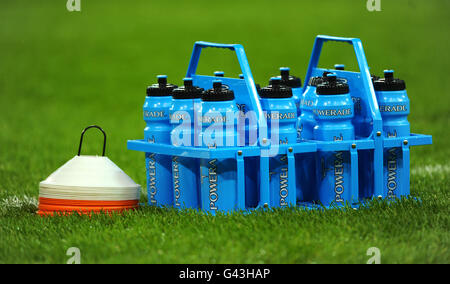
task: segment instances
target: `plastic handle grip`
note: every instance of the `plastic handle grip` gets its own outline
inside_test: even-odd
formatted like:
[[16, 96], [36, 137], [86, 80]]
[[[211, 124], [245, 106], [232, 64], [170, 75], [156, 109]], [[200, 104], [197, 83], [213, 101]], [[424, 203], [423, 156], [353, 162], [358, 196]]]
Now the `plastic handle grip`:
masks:
[[237, 44], [224, 44], [207, 42], [201, 41], [199, 41], [195, 43], [194, 50], [196, 46], [197, 46], [201, 48], [208, 48], [206, 47], [219, 48], [235, 50], [234, 49], [236, 45]]
[[[371, 82], [371, 77], [368, 65], [365, 54], [363, 48], [361, 40], [357, 38], [350, 38], [338, 37], [322, 35], [318, 35], [315, 40], [313, 50], [308, 68], [306, 75], [305, 82], [309, 82], [314, 70], [317, 68], [321, 53], [322, 49], [324, 43], [328, 41], [349, 43], [353, 46], [362, 80], [365, 93], [368, 97], [366, 101], [367, 101], [370, 109], [371, 114], [374, 124], [374, 131], [381, 131], [382, 127], [381, 115], [379, 111], [378, 106], [375, 95], [375, 91]], [[303, 90], [303, 92], [306, 87], [306, 83]]]
[[256, 112], [258, 122], [259, 130], [259, 138], [260, 142], [267, 137], [267, 122], [263, 114], [263, 113], [257, 92], [256, 87], [246, 55], [243, 46], [239, 44], [224, 44], [207, 42], [199, 41], [194, 44], [193, 50], [187, 72], [186, 77], [190, 77], [195, 76], [198, 65], [202, 48], [218, 48], [229, 49], [235, 52], [241, 69], [241, 73], [244, 75], [244, 79], [248, 89], [249, 98], [251, 103], [252, 110]]
[[[191, 58], [188, 69], [186, 77], [191, 77], [196, 74], [196, 72], [202, 49], [205, 48], [214, 48], [229, 49], [236, 52], [240, 65], [242, 73], [246, 76], [245, 72], [247, 69], [247, 73], [250, 70], [247, 59], [241, 60], [243, 48], [240, 44], [224, 44], [207, 42], [199, 41], [194, 44], [194, 46]], [[245, 58], [245, 51], [244, 53], [243, 52]]]

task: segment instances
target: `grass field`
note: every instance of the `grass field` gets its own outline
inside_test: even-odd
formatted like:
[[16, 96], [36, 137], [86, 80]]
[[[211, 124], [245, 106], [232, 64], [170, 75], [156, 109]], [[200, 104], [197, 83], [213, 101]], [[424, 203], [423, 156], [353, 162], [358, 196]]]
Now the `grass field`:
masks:
[[[66, 250], [70, 247], [80, 247], [82, 263], [366, 263], [366, 250], [372, 246], [381, 249], [381, 263], [450, 263], [450, 171], [448, 138], [450, 122], [450, 80], [446, 79], [450, 60], [450, 1], [382, 1], [382, 12], [367, 12], [365, 1], [223, 1], [215, 3], [211, 1], [117, 1], [81, 0], [82, 12], [68, 12], [64, 1], [42, 1], [2, 0], [0, 7], [0, 263], [63, 263], [67, 262]], [[198, 40], [244, 44], [255, 80], [264, 85], [269, 77], [278, 73], [278, 66], [290, 66], [293, 73], [304, 78], [314, 39], [317, 34], [358, 37], [362, 40], [372, 72], [380, 75], [384, 68], [394, 68], [398, 76], [406, 80], [411, 106], [410, 120], [413, 132], [433, 135], [433, 146], [413, 148], [411, 156], [411, 190], [423, 203], [408, 199], [388, 207], [383, 201], [372, 204], [370, 210], [307, 212], [296, 209], [255, 214], [210, 217], [193, 212], [180, 212], [146, 208], [122, 216], [102, 217], [41, 218], [35, 215], [39, 182], [76, 154], [80, 132], [86, 125], [99, 124], [108, 132], [107, 155], [140, 185], [146, 184], [143, 154], [126, 150], [126, 140], [143, 138], [142, 106], [146, 87], [159, 73], [167, 74], [170, 80], [179, 84], [186, 71], [193, 43]], [[219, 68], [232, 75], [240, 73], [230, 53], [213, 50], [205, 53], [198, 71], [210, 74]], [[324, 47], [323, 67], [342, 62], [354, 68], [355, 60], [349, 46], [331, 45]], [[92, 132], [86, 139], [84, 153], [100, 153], [100, 136]]]

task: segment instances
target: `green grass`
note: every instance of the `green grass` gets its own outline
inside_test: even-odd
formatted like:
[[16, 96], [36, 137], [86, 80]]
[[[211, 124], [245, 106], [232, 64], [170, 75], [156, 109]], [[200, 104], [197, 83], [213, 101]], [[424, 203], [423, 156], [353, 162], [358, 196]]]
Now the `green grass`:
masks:
[[[450, 263], [450, 209], [448, 127], [450, 123], [450, 105], [448, 72], [450, 43], [450, 4], [446, 1], [382, 1], [382, 12], [367, 12], [364, 1], [282, 1], [231, 1], [221, 2], [109, 1], [82, 0], [82, 13], [67, 13], [64, 1], [3, 1], [0, 7], [0, 263], [63, 263], [67, 262], [66, 250], [70, 247], [80, 247], [83, 263], [120, 263], [124, 262], [183, 263], [364, 263], [368, 260], [367, 249], [374, 246], [381, 249], [381, 263]], [[251, 215], [207, 216], [193, 212], [180, 212], [149, 208], [119, 216], [41, 218], [35, 215], [38, 183], [76, 154], [80, 132], [85, 126], [96, 123], [108, 132], [107, 155], [138, 183], [145, 185], [143, 154], [126, 150], [126, 139], [142, 138], [144, 125], [141, 112], [146, 86], [160, 73], [168, 74], [171, 80], [178, 84], [185, 73], [194, 40], [244, 44], [255, 79], [264, 85], [269, 76], [276, 74], [279, 66], [288, 65], [299, 76], [304, 77], [314, 38], [318, 34], [360, 37], [372, 72], [379, 74], [386, 68], [394, 68], [398, 76], [406, 80], [412, 109], [410, 117], [413, 132], [433, 135], [433, 146], [413, 148], [411, 156], [411, 191], [423, 201], [406, 200], [388, 207], [384, 202], [376, 203], [366, 210], [311, 212], [292, 210], [270, 212]], [[232, 75], [240, 73], [230, 53], [208, 49], [198, 71], [210, 74], [219, 68]], [[335, 63], [344, 63], [355, 69], [354, 57], [349, 46], [331, 45], [325, 47], [321, 65], [330, 66]], [[93, 132], [86, 137], [84, 153], [100, 153], [100, 136]]]

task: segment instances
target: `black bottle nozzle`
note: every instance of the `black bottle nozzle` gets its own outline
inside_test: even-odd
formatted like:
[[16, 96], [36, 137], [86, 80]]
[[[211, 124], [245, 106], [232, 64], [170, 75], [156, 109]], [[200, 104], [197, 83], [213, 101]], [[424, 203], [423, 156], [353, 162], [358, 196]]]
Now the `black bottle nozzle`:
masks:
[[280, 67], [280, 74], [282, 79], [285, 80], [289, 80], [290, 72], [290, 68], [288, 67]]
[[386, 81], [392, 81], [394, 78], [394, 70], [384, 70], [384, 76]]
[[336, 84], [337, 80], [337, 78], [336, 74], [332, 73], [330, 73], [326, 75], [327, 81], [331, 84]]
[[272, 77], [270, 80], [270, 85], [274, 88], [279, 88], [281, 85], [281, 78], [279, 77]]
[[167, 84], [167, 75], [158, 75], [157, 78], [158, 83], [160, 87], [168, 85]]
[[224, 77], [224, 71], [215, 71], [214, 74], [215, 77]]
[[214, 80], [213, 83], [213, 89], [219, 91], [222, 89], [222, 81], [220, 80]]
[[188, 77], [187, 77], [183, 79], [183, 82], [186, 90], [187, 89], [193, 87], [193, 82], [192, 78]]
[[334, 65], [335, 69], [336, 70], [345, 70], [345, 65], [343, 64], [336, 64]]

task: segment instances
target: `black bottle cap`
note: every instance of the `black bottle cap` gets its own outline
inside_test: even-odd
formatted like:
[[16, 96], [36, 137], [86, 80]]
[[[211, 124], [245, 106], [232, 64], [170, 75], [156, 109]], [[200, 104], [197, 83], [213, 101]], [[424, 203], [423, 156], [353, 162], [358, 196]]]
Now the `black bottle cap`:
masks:
[[202, 96], [202, 100], [205, 101], [229, 101], [234, 99], [234, 92], [227, 87], [223, 85], [221, 80], [214, 80], [213, 83], [213, 88], [205, 91]]
[[317, 85], [323, 82], [323, 78], [318, 76], [314, 77], [311, 77], [308, 84], [310, 86], [317, 87]]
[[192, 78], [183, 78], [184, 86], [174, 89], [172, 93], [173, 99], [194, 99], [201, 98], [203, 93], [204, 89], [199, 87], [193, 86], [193, 82]]
[[318, 85], [316, 91], [317, 95], [332, 95], [345, 94], [349, 93], [349, 87], [346, 81], [342, 80], [342, 78], [338, 78], [337, 79], [336, 74], [332, 73], [331, 74], [327, 74], [326, 77], [323, 82]]
[[326, 71], [324, 71], [322, 76], [311, 77], [308, 84], [310, 86], [316, 87], [323, 82], [326, 78], [327, 74], [332, 74], [332, 72]]
[[375, 80], [374, 80], [373, 84], [376, 91], [401, 91], [406, 89], [406, 85], [404, 81], [400, 79], [396, 78], [394, 78], [394, 71], [392, 70], [384, 70], [384, 78], [379, 78]]
[[147, 87], [147, 96], [169, 96], [173, 93], [172, 92], [177, 86], [172, 84], [168, 84], [167, 81], [167, 76], [165, 75], [157, 75], [158, 83], [152, 85]]
[[297, 77], [290, 75], [290, 68], [288, 67], [280, 67], [280, 76], [278, 76], [276, 77], [281, 79], [281, 84], [292, 88], [298, 88], [302, 86], [301, 79]]
[[292, 97], [292, 89], [289, 87], [282, 84], [282, 80], [279, 75], [278, 77], [272, 77], [268, 86], [261, 88], [258, 92], [260, 97], [263, 98], [288, 98]]

